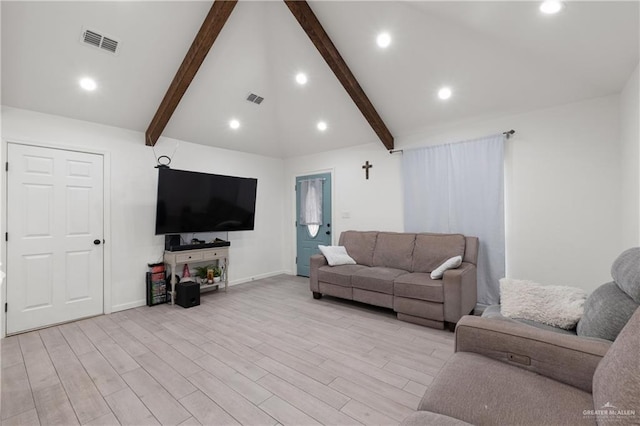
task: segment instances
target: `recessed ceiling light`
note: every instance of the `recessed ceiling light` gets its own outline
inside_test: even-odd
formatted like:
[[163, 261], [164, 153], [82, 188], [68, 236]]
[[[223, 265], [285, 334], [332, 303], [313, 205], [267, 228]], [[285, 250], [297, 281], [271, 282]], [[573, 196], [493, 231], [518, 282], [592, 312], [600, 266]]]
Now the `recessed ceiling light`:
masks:
[[377, 37], [376, 41], [379, 47], [384, 48], [388, 47], [390, 45], [391, 41], [391, 37], [389, 33], [383, 32], [385, 33], [380, 33]]
[[236, 119], [231, 119], [229, 123], [230, 128], [234, 129], [238, 129], [240, 126], [240, 122]]
[[545, 0], [540, 6], [540, 11], [546, 14], [555, 14], [561, 11], [563, 7], [563, 3], [561, 1], [557, 0]]
[[306, 74], [302, 73], [298, 73], [295, 78], [297, 83], [301, 85], [302, 85], [306, 84], [308, 80]]
[[318, 130], [323, 131], [325, 131], [327, 128], [327, 123], [323, 121], [321, 121], [317, 123], [317, 126]]
[[452, 92], [450, 88], [448, 87], [442, 87], [438, 92], [438, 97], [443, 100], [446, 100], [450, 98], [452, 94]]
[[80, 79], [79, 83], [80, 85], [84, 90], [91, 91], [95, 90], [97, 87], [96, 81], [90, 78], [86, 77], [81, 79]]

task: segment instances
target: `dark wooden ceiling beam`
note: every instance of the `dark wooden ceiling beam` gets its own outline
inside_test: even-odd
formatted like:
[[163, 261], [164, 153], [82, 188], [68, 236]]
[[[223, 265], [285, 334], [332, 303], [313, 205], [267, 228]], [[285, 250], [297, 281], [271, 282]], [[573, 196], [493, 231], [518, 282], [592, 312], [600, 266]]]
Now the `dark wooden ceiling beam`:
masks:
[[283, 0], [286, 4], [303, 29], [311, 40], [359, 109], [387, 149], [392, 150], [394, 146], [394, 138], [353, 74], [306, 1], [290, 0]]
[[208, 53], [236, 5], [237, 0], [215, 0], [183, 61], [168, 89], [145, 134], [145, 145], [154, 146], [170, 119]]

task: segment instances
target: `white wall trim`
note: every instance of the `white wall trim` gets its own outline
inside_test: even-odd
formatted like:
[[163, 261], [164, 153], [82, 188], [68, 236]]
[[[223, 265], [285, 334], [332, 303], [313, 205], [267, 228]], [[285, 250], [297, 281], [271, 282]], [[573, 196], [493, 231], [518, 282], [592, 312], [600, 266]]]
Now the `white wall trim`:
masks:
[[[241, 284], [252, 282], [257, 280], [285, 274], [286, 275], [292, 275], [286, 271], [281, 270], [257, 275], [252, 277], [238, 279], [229, 282], [229, 287]], [[122, 311], [139, 307], [146, 305], [146, 300], [137, 300], [139, 301], [130, 302], [112, 306], [112, 313]], [[220, 287], [218, 292], [223, 291], [223, 287]]]
[[[106, 241], [103, 252], [103, 314], [112, 313], [112, 289], [111, 266], [112, 252], [110, 243], [111, 235], [111, 162], [110, 153], [104, 150], [46, 141], [37, 141], [14, 138], [2, 138], [1, 157], [7, 161], [9, 143], [45, 148], [101, 155], [103, 159], [103, 237]], [[1, 211], [4, 216], [4, 220], [0, 221], [0, 236], [7, 232], [7, 219], [8, 215], [7, 196], [7, 177], [6, 172], [3, 176], [2, 194], [0, 201], [4, 207]], [[0, 246], [2, 250], [1, 263], [7, 267], [7, 243], [3, 238]], [[1, 325], [1, 337], [6, 336], [6, 317], [3, 311]], [[1, 301], [6, 302], [6, 281], [2, 287]]]
[[[7, 224], [7, 178], [6, 171], [0, 175], [2, 184], [0, 188], [0, 205], [3, 206], [0, 210], [0, 214], [3, 218], [0, 222], [0, 236], [6, 232]], [[2, 338], [6, 337], [6, 316], [4, 312], [4, 304], [6, 301], [6, 274], [5, 279], [0, 282], [0, 337]], [[0, 268], [3, 272], [6, 272], [7, 244], [3, 237], [0, 241]], [[7, 158], [8, 151], [6, 139], [2, 138], [0, 149], [0, 158], [5, 162]]]
[[121, 311], [135, 308], [143, 306], [147, 305], [146, 304], [146, 300], [139, 300], [137, 301], [129, 302], [113, 306], [110, 313], [113, 313]]
[[[261, 274], [246, 278], [242, 278], [234, 280], [229, 282], [229, 287], [233, 286], [246, 283], [255, 281], [261, 279], [268, 278], [279, 275], [291, 275], [290, 271], [281, 270], [275, 271]], [[223, 289], [221, 286], [219, 291]]]
[[112, 311], [112, 258], [111, 219], [111, 158], [109, 152], [103, 152], [103, 196], [104, 200], [103, 223], [103, 238], [105, 241], [103, 250], [104, 254], [103, 263], [103, 278], [104, 282], [103, 305], [104, 314], [110, 314]]
[[[318, 174], [329, 173], [331, 177], [331, 224], [335, 223], [335, 208], [336, 202], [335, 197], [336, 191], [335, 184], [336, 180], [334, 175], [335, 169], [332, 168], [303, 172], [296, 172], [290, 176], [287, 187], [290, 189], [289, 182], [293, 181], [295, 188], [297, 184], [295, 180], [299, 177]], [[295, 271], [292, 275], [297, 275], [297, 266], [295, 260], [297, 252], [297, 226], [293, 233], [291, 241], [291, 246], [293, 250], [292, 256], [289, 260], [285, 259], [285, 265], [288, 264], [291, 268], [290, 270]], [[291, 210], [294, 221], [297, 220], [296, 203], [297, 191], [295, 190], [291, 193]], [[331, 244], [335, 245], [335, 234], [332, 227], [331, 236]]]

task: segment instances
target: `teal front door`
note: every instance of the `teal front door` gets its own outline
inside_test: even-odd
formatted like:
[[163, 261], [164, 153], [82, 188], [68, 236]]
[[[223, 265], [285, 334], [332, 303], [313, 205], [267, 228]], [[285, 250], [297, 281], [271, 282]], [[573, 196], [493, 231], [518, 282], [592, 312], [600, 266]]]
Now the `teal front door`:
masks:
[[[305, 176], [300, 176], [296, 178], [296, 223], [297, 249], [296, 253], [297, 275], [308, 277], [310, 269], [310, 257], [314, 254], [319, 253], [318, 245], [331, 245], [332, 238], [331, 221], [331, 174], [328, 173]], [[302, 192], [301, 187], [303, 180], [322, 179], [322, 216], [323, 220], [321, 225], [302, 225], [300, 222], [301, 200]]]

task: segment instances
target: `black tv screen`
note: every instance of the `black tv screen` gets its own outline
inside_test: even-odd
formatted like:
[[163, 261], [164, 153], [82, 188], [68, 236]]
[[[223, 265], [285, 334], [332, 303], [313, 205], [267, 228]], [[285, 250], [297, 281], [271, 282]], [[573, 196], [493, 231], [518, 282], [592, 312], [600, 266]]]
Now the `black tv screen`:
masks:
[[254, 230], [255, 210], [257, 179], [236, 177], [179, 170], [160, 168], [159, 173], [156, 218], [156, 235], [201, 232], [216, 232], [248, 230]]

